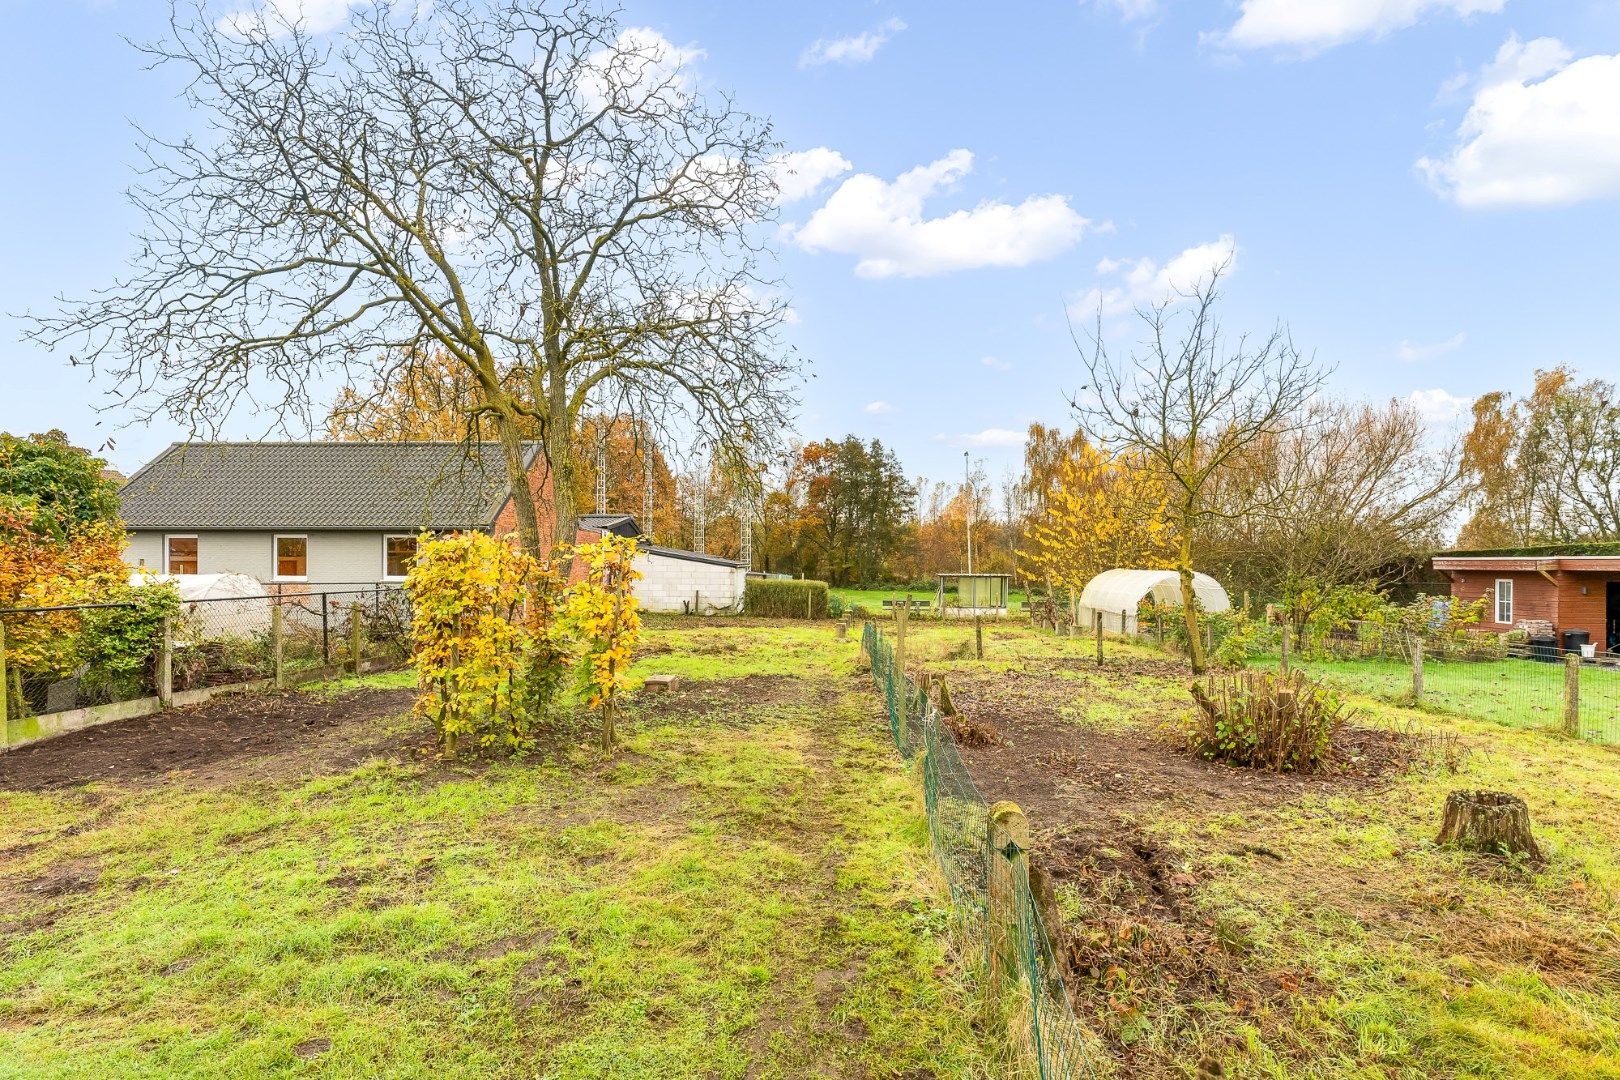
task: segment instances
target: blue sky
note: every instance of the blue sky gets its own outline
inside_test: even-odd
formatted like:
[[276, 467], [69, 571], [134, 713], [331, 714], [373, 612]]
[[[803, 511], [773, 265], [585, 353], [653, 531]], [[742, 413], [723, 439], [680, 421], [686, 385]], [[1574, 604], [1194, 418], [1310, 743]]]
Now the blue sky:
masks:
[[[809, 362], [800, 436], [876, 435], [897, 448], [910, 472], [954, 478], [966, 447], [996, 475], [1019, 460], [1016, 436], [1031, 420], [1065, 421], [1064, 393], [1080, 381], [1064, 313], [1104, 305], [1110, 336], [1129, 339], [1128, 309], [1227, 253], [1236, 253], [1225, 320], [1232, 330], [1287, 321], [1298, 343], [1334, 366], [1333, 392], [1363, 398], [1418, 397], [1440, 422], [1479, 392], [1527, 388], [1532, 369], [1565, 362], [1590, 375], [1620, 376], [1613, 326], [1620, 295], [1620, 3], [1615, 0], [1099, 0], [1034, 3], [708, 3], [626, 0], [625, 21], [692, 51], [695, 77], [772, 120], [807, 192], [783, 206], [779, 267], [798, 317], [787, 336]], [[135, 160], [132, 120], [173, 134], [189, 127], [168, 74], [146, 72], [123, 38], [157, 36], [167, 6], [159, 0], [0, 0], [8, 31], [0, 40], [0, 139], [9, 150], [0, 177], [0, 283], [8, 313], [49, 308], [54, 293], [83, 294], [119, 272], [137, 222], [121, 197]], [[183, 432], [94, 412], [103, 393], [65, 360], [21, 342], [16, 321], [0, 337], [0, 427], [13, 431], [60, 427], [85, 445], [114, 438], [113, 463], [132, 469]], [[346, 0], [273, 0], [338, 23]]]

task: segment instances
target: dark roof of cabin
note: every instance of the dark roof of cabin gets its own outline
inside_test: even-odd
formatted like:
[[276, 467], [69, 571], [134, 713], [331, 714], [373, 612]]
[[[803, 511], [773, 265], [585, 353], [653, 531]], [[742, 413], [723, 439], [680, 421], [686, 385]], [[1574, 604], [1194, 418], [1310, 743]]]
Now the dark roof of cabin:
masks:
[[1620, 542], [1608, 541], [1554, 544], [1491, 549], [1455, 550], [1436, 553], [1435, 558], [1454, 558], [1477, 557], [1481, 558], [1570, 557], [1597, 557], [1620, 556]]
[[578, 519], [579, 526], [593, 531], [609, 533], [627, 538], [637, 538], [643, 535], [641, 528], [633, 517], [627, 514], [581, 514]]
[[[121, 491], [123, 520], [130, 529], [351, 529], [492, 528], [510, 490], [498, 443], [489, 442], [321, 442], [218, 442], [174, 444], [127, 480]], [[531, 466], [540, 447], [527, 447]]]

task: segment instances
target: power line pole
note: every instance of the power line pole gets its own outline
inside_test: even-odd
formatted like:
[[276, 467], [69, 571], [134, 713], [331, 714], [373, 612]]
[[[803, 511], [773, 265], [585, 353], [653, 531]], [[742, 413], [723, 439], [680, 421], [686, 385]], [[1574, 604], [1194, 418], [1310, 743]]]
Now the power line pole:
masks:
[[972, 534], [973, 520], [973, 503], [971, 487], [971, 477], [969, 451], [964, 450], [964, 484], [965, 514], [967, 525], [967, 573], [971, 575], [973, 571], [973, 538]]

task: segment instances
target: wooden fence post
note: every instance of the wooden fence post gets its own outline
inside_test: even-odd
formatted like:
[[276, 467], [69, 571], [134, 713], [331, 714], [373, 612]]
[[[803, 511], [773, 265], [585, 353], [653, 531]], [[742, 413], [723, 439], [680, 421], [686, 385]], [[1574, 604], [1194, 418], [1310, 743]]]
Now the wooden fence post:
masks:
[[990, 807], [988, 821], [989, 861], [987, 910], [989, 939], [990, 984], [993, 989], [999, 987], [1002, 977], [1016, 977], [1018, 940], [1017, 883], [1015, 860], [1022, 860], [1029, 844], [1029, 829], [1027, 818], [1015, 802], [1001, 800]]
[[272, 658], [273, 663], [272, 676], [273, 687], [278, 690], [283, 689], [285, 684], [284, 657], [284, 614], [282, 604], [278, 600], [273, 603], [271, 614]]
[[351, 606], [350, 648], [352, 672], [357, 675], [361, 673], [361, 661], [364, 643], [364, 629], [362, 616], [363, 608], [362, 603], [357, 602]]
[[976, 659], [982, 661], [984, 657], [982, 627], [982, 616], [976, 613], [974, 617], [975, 647]]
[[162, 622], [157, 679], [157, 691], [161, 708], [168, 709], [173, 706], [173, 628], [171, 618], [165, 617]]
[[910, 600], [908, 592], [906, 599], [894, 608], [896, 624], [896, 631], [894, 649], [894, 664], [899, 678], [903, 679], [905, 671], [906, 647], [907, 630], [909, 621]]
[[1103, 643], [1103, 621], [1101, 611], [1096, 611], [1093, 615], [1097, 665], [1101, 666], [1104, 662]]
[[0, 748], [10, 747], [9, 729], [10, 683], [6, 652], [6, 639], [4, 619], [0, 616]]
[[1578, 653], [1566, 653], [1565, 659], [1564, 728], [1566, 733], [1574, 737], [1579, 736], [1581, 658]]
[[1127, 635], [1127, 617], [1128, 609], [1122, 609], [1120, 614], [1121, 618], [1120, 635], [1124, 639]]
[[1290, 645], [1291, 629], [1289, 624], [1285, 620], [1280, 629], [1280, 672], [1285, 675], [1290, 671]]
[[1423, 705], [1425, 692], [1424, 681], [1424, 641], [1421, 634], [1415, 634], [1412, 639], [1412, 696], [1414, 705], [1419, 706]]

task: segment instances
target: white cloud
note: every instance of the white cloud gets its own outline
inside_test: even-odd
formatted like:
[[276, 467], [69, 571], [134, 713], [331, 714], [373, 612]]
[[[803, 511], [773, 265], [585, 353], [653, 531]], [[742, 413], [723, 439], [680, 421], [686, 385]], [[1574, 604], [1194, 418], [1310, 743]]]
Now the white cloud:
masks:
[[1127, 261], [1105, 259], [1098, 264], [1097, 273], [1104, 277], [1118, 277], [1118, 284], [1094, 287], [1071, 303], [1070, 312], [1077, 317], [1095, 316], [1099, 308], [1107, 315], [1116, 315], [1171, 300], [1203, 283], [1217, 270], [1229, 273], [1236, 268], [1238, 248], [1233, 234], [1224, 234], [1216, 240], [1186, 249], [1162, 265], [1150, 258]]
[[630, 27], [623, 30], [613, 44], [591, 55], [580, 79], [581, 89], [588, 104], [597, 109], [612, 95], [614, 100], [623, 101], [638, 89], [645, 92], [661, 85], [667, 85], [667, 95], [682, 99], [691, 93], [693, 77], [689, 70], [690, 66], [707, 55], [705, 51], [694, 46], [676, 46], [658, 31], [649, 27]]
[[986, 356], [981, 359], [981, 363], [988, 368], [998, 371], [1010, 371], [1014, 365], [1009, 361], [992, 356]]
[[962, 448], [976, 448], [981, 449], [1022, 447], [1027, 440], [1027, 431], [991, 427], [978, 432], [961, 434], [947, 440], [953, 445]]
[[1435, 426], [1450, 424], [1462, 417], [1471, 407], [1473, 399], [1454, 395], [1443, 389], [1415, 390], [1407, 399], [1416, 409], [1426, 423]]
[[833, 39], [818, 39], [805, 49], [799, 60], [799, 66], [803, 68], [831, 63], [850, 65], [868, 62], [873, 59], [878, 49], [898, 33], [906, 29], [906, 24], [900, 19], [891, 17], [873, 28], [853, 36]]
[[297, 28], [313, 34], [325, 33], [341, 25], [346, 19], [350, 9], [360, 5], [364, 0], [261, 0], [254, 6], [224, 15], [215, 24], [220, 31], [242, 35], [263, 34], [279, 38]]
[[864, 406], [863, 411], [868, 414], [883, 414], [892, 412], [892, 407], [888, 402], [881, 400], [871, 402]]
[[1239, 18], [1228, 30], [1208, 37], [1217, 44], [1236, 49], [1288, 48], [1310, 53], [1363, 38], [1377, 38], [1411, 26], [1433, 14], [1464, 16], [1500, 12], [1507, 0], [1242, 0]]
[[1537, 205], [1565, 205], [1592, 199], [1620, 197], [1620, 54], [1591, 56], [1571, 61], [1572, 54], [1557, 39], [1543, 38], [1524, 43], [1512, 35], [1478, 77], [1471, 106], [1456, 132], [1453, 149], [1438, 158], [1422, 157], [1416, 166], [1438, 193], [1467, 208]]
[[827, 251], [857, 256], [856, 273], [861, 277], [927, 276], [988, 266], [1017, 267], [1053, 257], [1077, 243], [1090, 222], [1073, 210], [1062, 195], [1032, 196], [1016, 205], [990, 200], [937, 218], [924, 217], [924, 200], [949, 187], [972, 170], [973, 154], [958, 148], [937, 161], [910, 170], [891, 182], [862, 172], [844, 181], [802, 227], [787, 230], [787, 236], [807, 252]]
[[828, 181], [849, 172], [853, 166], [842, 154], [825, 147], [819, 147], [808, 150], [784, 153], [772, 158], [771, 163], [776, 175], [778, 190], [778, 202], [786, 204], [809, 197]]
[[1426, 361], [1456, 350], [1462, 346], [1466, 339], [1465, 333], [1460, 332], [1445, 340], [1430, 344], [1415, 344], [1407, 340], [1402, 340], [1396, 350], [1397, 355], [1403, 362], [1412, 363]]

